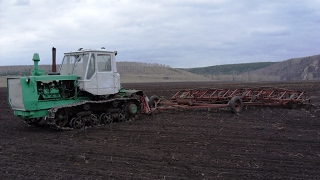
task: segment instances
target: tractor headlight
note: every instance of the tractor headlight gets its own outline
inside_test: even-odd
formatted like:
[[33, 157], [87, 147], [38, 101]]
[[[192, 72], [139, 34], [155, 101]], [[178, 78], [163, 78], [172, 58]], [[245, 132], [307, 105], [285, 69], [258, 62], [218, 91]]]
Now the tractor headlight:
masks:
[[30, 77], [27, 77], [26, 80], [26, 81], [29, 85], [30, 81]]

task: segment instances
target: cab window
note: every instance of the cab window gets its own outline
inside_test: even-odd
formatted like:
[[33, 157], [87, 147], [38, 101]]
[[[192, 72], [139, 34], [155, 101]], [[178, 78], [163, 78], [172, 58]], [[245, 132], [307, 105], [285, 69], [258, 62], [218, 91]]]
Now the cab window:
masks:
[[104, 72], [111, 71], [111, 55], [107, 54], [99, 54], [97, 55], [98, 71], [100, 72]]
[[95, 58], [94, 54], [92, 54], [90, 60], [88, 64], [88, 69], [86, 79], [91, 79], [93, 75], [95, 72]]

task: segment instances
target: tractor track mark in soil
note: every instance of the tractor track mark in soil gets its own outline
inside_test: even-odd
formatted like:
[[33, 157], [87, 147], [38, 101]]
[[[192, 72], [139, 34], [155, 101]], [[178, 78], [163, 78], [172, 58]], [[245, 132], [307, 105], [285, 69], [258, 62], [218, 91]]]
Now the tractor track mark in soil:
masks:
[[217, 178], [234, 179], [249, 179], [266, 178], [287, 179], [291, 178], [304, 179], [320, 179], [320, 106], [320, 82], [309, 82], [234, 83], [210, 82], [193, 83], [176, 83], [122, 84], [126, 88], [142, 89], [149, 97], [155, 94], [169, 99], [177, 90], [200, 87], [217, 88], [233, 88], [271, 86], [309, 92], [313, 99], [313, 107], [293, 109], [270, 107], [252, 107], [246, 108], [239, 114], [234, 114], [227, 110], [172, 110], [159, 112], [150, 116], [142, 116], [139, 120], [115, 123], [109, 125], [78, 131], [57, 132], [46, 127], [37, 127], [27, 126], [25, 122], [14, 116], [6, 100], [7, 88], [0, 88], [0, 153], [1, 179], [23, 179], [27, 177], [31, 179], [108, 179], [213, 179]]

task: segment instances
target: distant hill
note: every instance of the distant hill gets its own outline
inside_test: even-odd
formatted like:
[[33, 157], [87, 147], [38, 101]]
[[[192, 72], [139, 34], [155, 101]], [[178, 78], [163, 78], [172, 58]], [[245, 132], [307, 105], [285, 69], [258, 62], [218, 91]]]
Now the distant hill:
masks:
[[[163, 82], [161, 81], [167, 82], [190, 81], [211, 81], [211, 79], [203, 76], [202, 75], [198, 75], [182, 70], [171, 68], [168, 66], [155, 63], [126, 62], [117, 62], [117, 69], [120, 74], [122, 83], [131, 82]], [[33, 69], [33, 65], [23, 65], [19, 66], [0, 66], [0, 76], [26, 76], [31, 74], [31, 70]], [[39, 65], [39, 69], [44, 69], [47, 75], [51, 70], [51, 65]], [[59, 70], [60, 65], [57, 65], [57, 70]]]
[[[315, 55], [306, 57], [290, 59], [280, 62], [268, 62], [248, 63], [236, 64], [222, 65], [198, 68], [170, 68], [169, 66], [153, 63], [127, 62], [117, 62], [117, 69], [121, 76], [121, 82], [164, 82], [193, 81], [273, 81], [281, 81], [304, 80], [320, 80], [320, 55]], [[22, 66], [0, 66], [0, 76], [22, 76], [29, 75], [34, 65], [26, 65]], [[44, 69], [46, 73], [51, 72], [51, 65], [39, 65], [39, 69]], [[57, 69], [59, 69], [59, 65], [57, 65]]]
[[213, 80], [234, 81], [268, 81], [307, 80], [320, 80], [320, 55], [311, 56], [298, 58], [289, 59], [281, 62], [261, 62], [255, 63], [233, 64], [212, 66], [208, 67], [196, 68], [189, 68], [181, 69], [190, 72], [210, 78]]
[[168, 82], [191, 81], [211, 81], [211, 79], [203, 76], [195, 74], [182, 70], [171, 68], [167, 66], [154, 63], [127, 62], [117, 62], [117, 67], [118, 71], [120, 74], [121, 78], [121, 82], [125, 83], [128, 82]]
[[262, 68], [269, 66], [276, 63], [277, 62], [259, 62], [255, 63], [249, 63], [235, 64], [231, 64], [212, 66], [207, 67], [189, 68], [183, 68], [180, 70], [185, 70], [189, 72], [201, 75], [207, 75], [211, 74], [215, 75], [224, 74], [222, 75], [235, 74], [240, 74], [245, 72]]
[[249, 63], [233, 64], [221, 65], [205, 67], [191, 68], [185, 68], [181, 70], [183, 70], [207, 77], [213, 80], [224, 81], [278, 81], [281, 79], [277, 76], [266, 76], [254, 75], [251, 73], [253, 70], [257, 70], [263, 68], [268, 67], [272, 65], [277, 64], [277, 62], [257, 62], [255, 63]]
[[253, 71], [250, 71], [250, 74], [260, 76], [278, 76], [281, 80], [285, 81], [290, 80], [320, 80], [320, 55], [315, 55], [313, 56], [312, 56], [297, 58], [290, 59], [267, 66], [263, 68], [257, 69]]

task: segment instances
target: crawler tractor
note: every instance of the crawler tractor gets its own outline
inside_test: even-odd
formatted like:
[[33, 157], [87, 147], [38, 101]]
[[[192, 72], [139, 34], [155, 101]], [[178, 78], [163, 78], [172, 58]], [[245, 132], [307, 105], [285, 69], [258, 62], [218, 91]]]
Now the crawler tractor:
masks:
[[[8, 94], [8, 101], [13, 110], [15, 115], [23, 119], [29, 124], [37, 124], [42, 121], [54, 128], [59, 130], [72, 129], [82, 129], [88, 126], [93, 126], [110, 123], [114, 121], [126, 121], [134, 119], [141, 114], [148, 114], [156, 110], [204, 108], [229, 108], [236, 113], [242, 112], [243, 106], [287, 106], [291, 108], [296, 108], [300, 105], [311, 102], [307, 92], [275, 88], [217, 89], [212, 88], [200, 89], [181, 90], [176, 93], [168, 100], [151, 95], [150, 100], [141, 90], [126, 90], [120, 87], [120, 75], [118, 74], [115, 59], [117, 51], [106, 51], [105, 49], [93, 50], [89, 50], [79, 49], [78, 51], [65, 53], [59, 72], [55, 72], [45, 75], [44, 71], [38, 68], [38, 63], [40, 60], [38, 53], [33, 54], [34, 67], [30, 76], [17, 78], [8, 78], [7, 82]], [[53, 67], [55, 67], [55, 58], [53, 58]]]
[[110, 123], [114, 121], [127, 121], [135, 118], [141, 113], [149, 113], [150, 109], [147, 103], [147, 97], [139, 90], [126, 90], [120, 87], [120, 76], [117, 70], [115, 59], [117, 51], [108, 51], [104, 49], [92, 50], [79, 49], [78, 51], [65, 53], [59, 72], [55, 72], [45, 75], [44, 70], [38, 69], [38, 63], [40, 60], [38, 53], [33, 54], [34, 68], [31, 73], [31, 76], [7, 79], [8, 97], [8, 101], [13, 110], [15, 115], [23, 119], [29, 124], [38, 124], [42, 119], [47, 124], [56, 129], [81, 129], [87, 126]]

